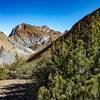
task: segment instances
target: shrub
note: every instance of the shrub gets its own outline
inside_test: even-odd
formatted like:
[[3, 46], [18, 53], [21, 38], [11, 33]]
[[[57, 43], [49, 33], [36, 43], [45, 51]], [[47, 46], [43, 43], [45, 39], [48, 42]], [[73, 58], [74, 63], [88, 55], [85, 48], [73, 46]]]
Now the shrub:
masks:
[[9, 66], [9, 78], [19, 78], [20, 79], [27, 78], [31, 77], [32, 71], [30, 64], [26, 63], [26, 61], [22, 58], [17, 58], [16, 62], [15, 62]]
[[9, 78], [8, 77], [8, 71], [7, 67], [1, 67], [0, 70], [0, 78], [1, 80]]

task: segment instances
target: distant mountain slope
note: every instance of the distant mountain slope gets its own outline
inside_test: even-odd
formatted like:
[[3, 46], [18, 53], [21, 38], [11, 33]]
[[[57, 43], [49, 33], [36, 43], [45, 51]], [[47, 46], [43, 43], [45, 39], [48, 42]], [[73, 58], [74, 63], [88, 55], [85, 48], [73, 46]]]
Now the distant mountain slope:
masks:
[[6, 35], [2, 32], [0, 32], [0, 64], [7, 63], [9, 64], [13, 62], [15, 60], [14, 56], [16, 55], [13, 53], [13, 49], [16, 48], [14, 46], [10, 41]]
[[6, 49], [10, 49], [9, 50], [13, 48], [15, 46], [12, 44], [11, 43], [6, 35], [2, 32], [0, 32], [0, 46], [1, 46]]
[[[26, 57], [26, 58], [30, 55], [29, 51], [27, 54], [26, 51], [21, 50], [21, 49], [16, 47], [16, 45], [15, 45], [11, 42], [10, 38], [6, 36], [3, 32], [0, 32], [0, 64], [10, 64], [14, 62], [16, 58], [16, 55], [22, 57]], [[25, 49], [27, 49], [26, 47]]]

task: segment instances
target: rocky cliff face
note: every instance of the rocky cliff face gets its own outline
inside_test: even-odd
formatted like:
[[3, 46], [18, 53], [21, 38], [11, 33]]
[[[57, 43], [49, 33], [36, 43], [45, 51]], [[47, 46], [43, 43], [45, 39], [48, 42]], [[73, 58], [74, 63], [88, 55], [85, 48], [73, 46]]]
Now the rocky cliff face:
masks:
[[39, 50], [39, 48], [43, 49], [42, 48], [58, 38], [61, 34], [61, 33], [48, 28], [47, 26], [40, 26], [42, 27], [38, 26], [34, 26], [27, 24], [23, 23], [19, 25], [14, 28], [9, 36], [9, 37], [12, 41], [12, 43], [18, 46], [20, 45], [25, 47], [32, 48], [34, 50]]

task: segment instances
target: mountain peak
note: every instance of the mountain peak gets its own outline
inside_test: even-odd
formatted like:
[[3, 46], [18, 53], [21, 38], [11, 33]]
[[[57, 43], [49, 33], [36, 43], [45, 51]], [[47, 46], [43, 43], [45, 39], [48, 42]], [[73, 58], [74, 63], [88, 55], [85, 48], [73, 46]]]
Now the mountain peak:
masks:
[[42, 26], [33, 26], [29, 24], [23, 23], [21, 24], [20, 24], [14, 28], [9, 36], [9, 38], [13, 41], [14, 41], [13, 43], [15, 44], [15, 41], [18, 45], [27, 46], [25, 47], [35, 48], [35, 49], [40, 46], [41, 47], [40, 45], [42, 45], [42, 47], [43, 47], [57, 39], [61, 34], [60, 32], [56, 31], [55, 31], [44, 25]]
[[41, 35], [39, 36], [46, 35], [53, 35], [57, 33], [58, 35], [58, 32], [60, 36], [60, 32], [56, 31], [54, 31], [54, 30], [49, 28], [49, 27], [44, 25], [42, 26], [33, 26], [29, 24], [23, 23], [22, 23], [18, 25], [14, 28], [13, 29], [10, 35], [8, 36], [11, 37], [17, 35], [19, 36], [24, 34], [24, 37], [28, 35], [33, 35], [37, 36]]
[[29, 24], [28, 24], [24, 22], [18, 25], [19, 26], [25, 27], [26, 25], [26, 27], [33, 26]]

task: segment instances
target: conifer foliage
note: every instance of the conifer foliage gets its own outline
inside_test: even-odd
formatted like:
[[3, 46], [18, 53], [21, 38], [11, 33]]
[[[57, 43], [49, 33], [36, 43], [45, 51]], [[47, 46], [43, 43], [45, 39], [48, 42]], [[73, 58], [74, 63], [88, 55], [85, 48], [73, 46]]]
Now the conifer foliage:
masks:
[[[45, 71], [48, 71], [48, 77], [46, 77], [46, 79], [45, 83], [40, 86], [38, 94], [38, 99], [41, 100], [100, 100], [100, 9], [89, 15], [88, 15], [85, 19], [88, 18], [88, 22], [87, 22], [83, 25], [81, 21], [77, 23], [78, 28], [74, 29], [72, 27], [72, 30], [66, 34], [66, 37], [61, 37], [60, 39], [53, 43], [51, 52], [52, 52], [51, 62], [49, 60], [50, 66], [48, 67], [48, 64], [46, 64], [45, 69], [48, 68], [42, 73], [46, 73]], [[84, 17], [83, 20], [84, 21]], [[50, 69], [51, 67], [51, 71]]]

